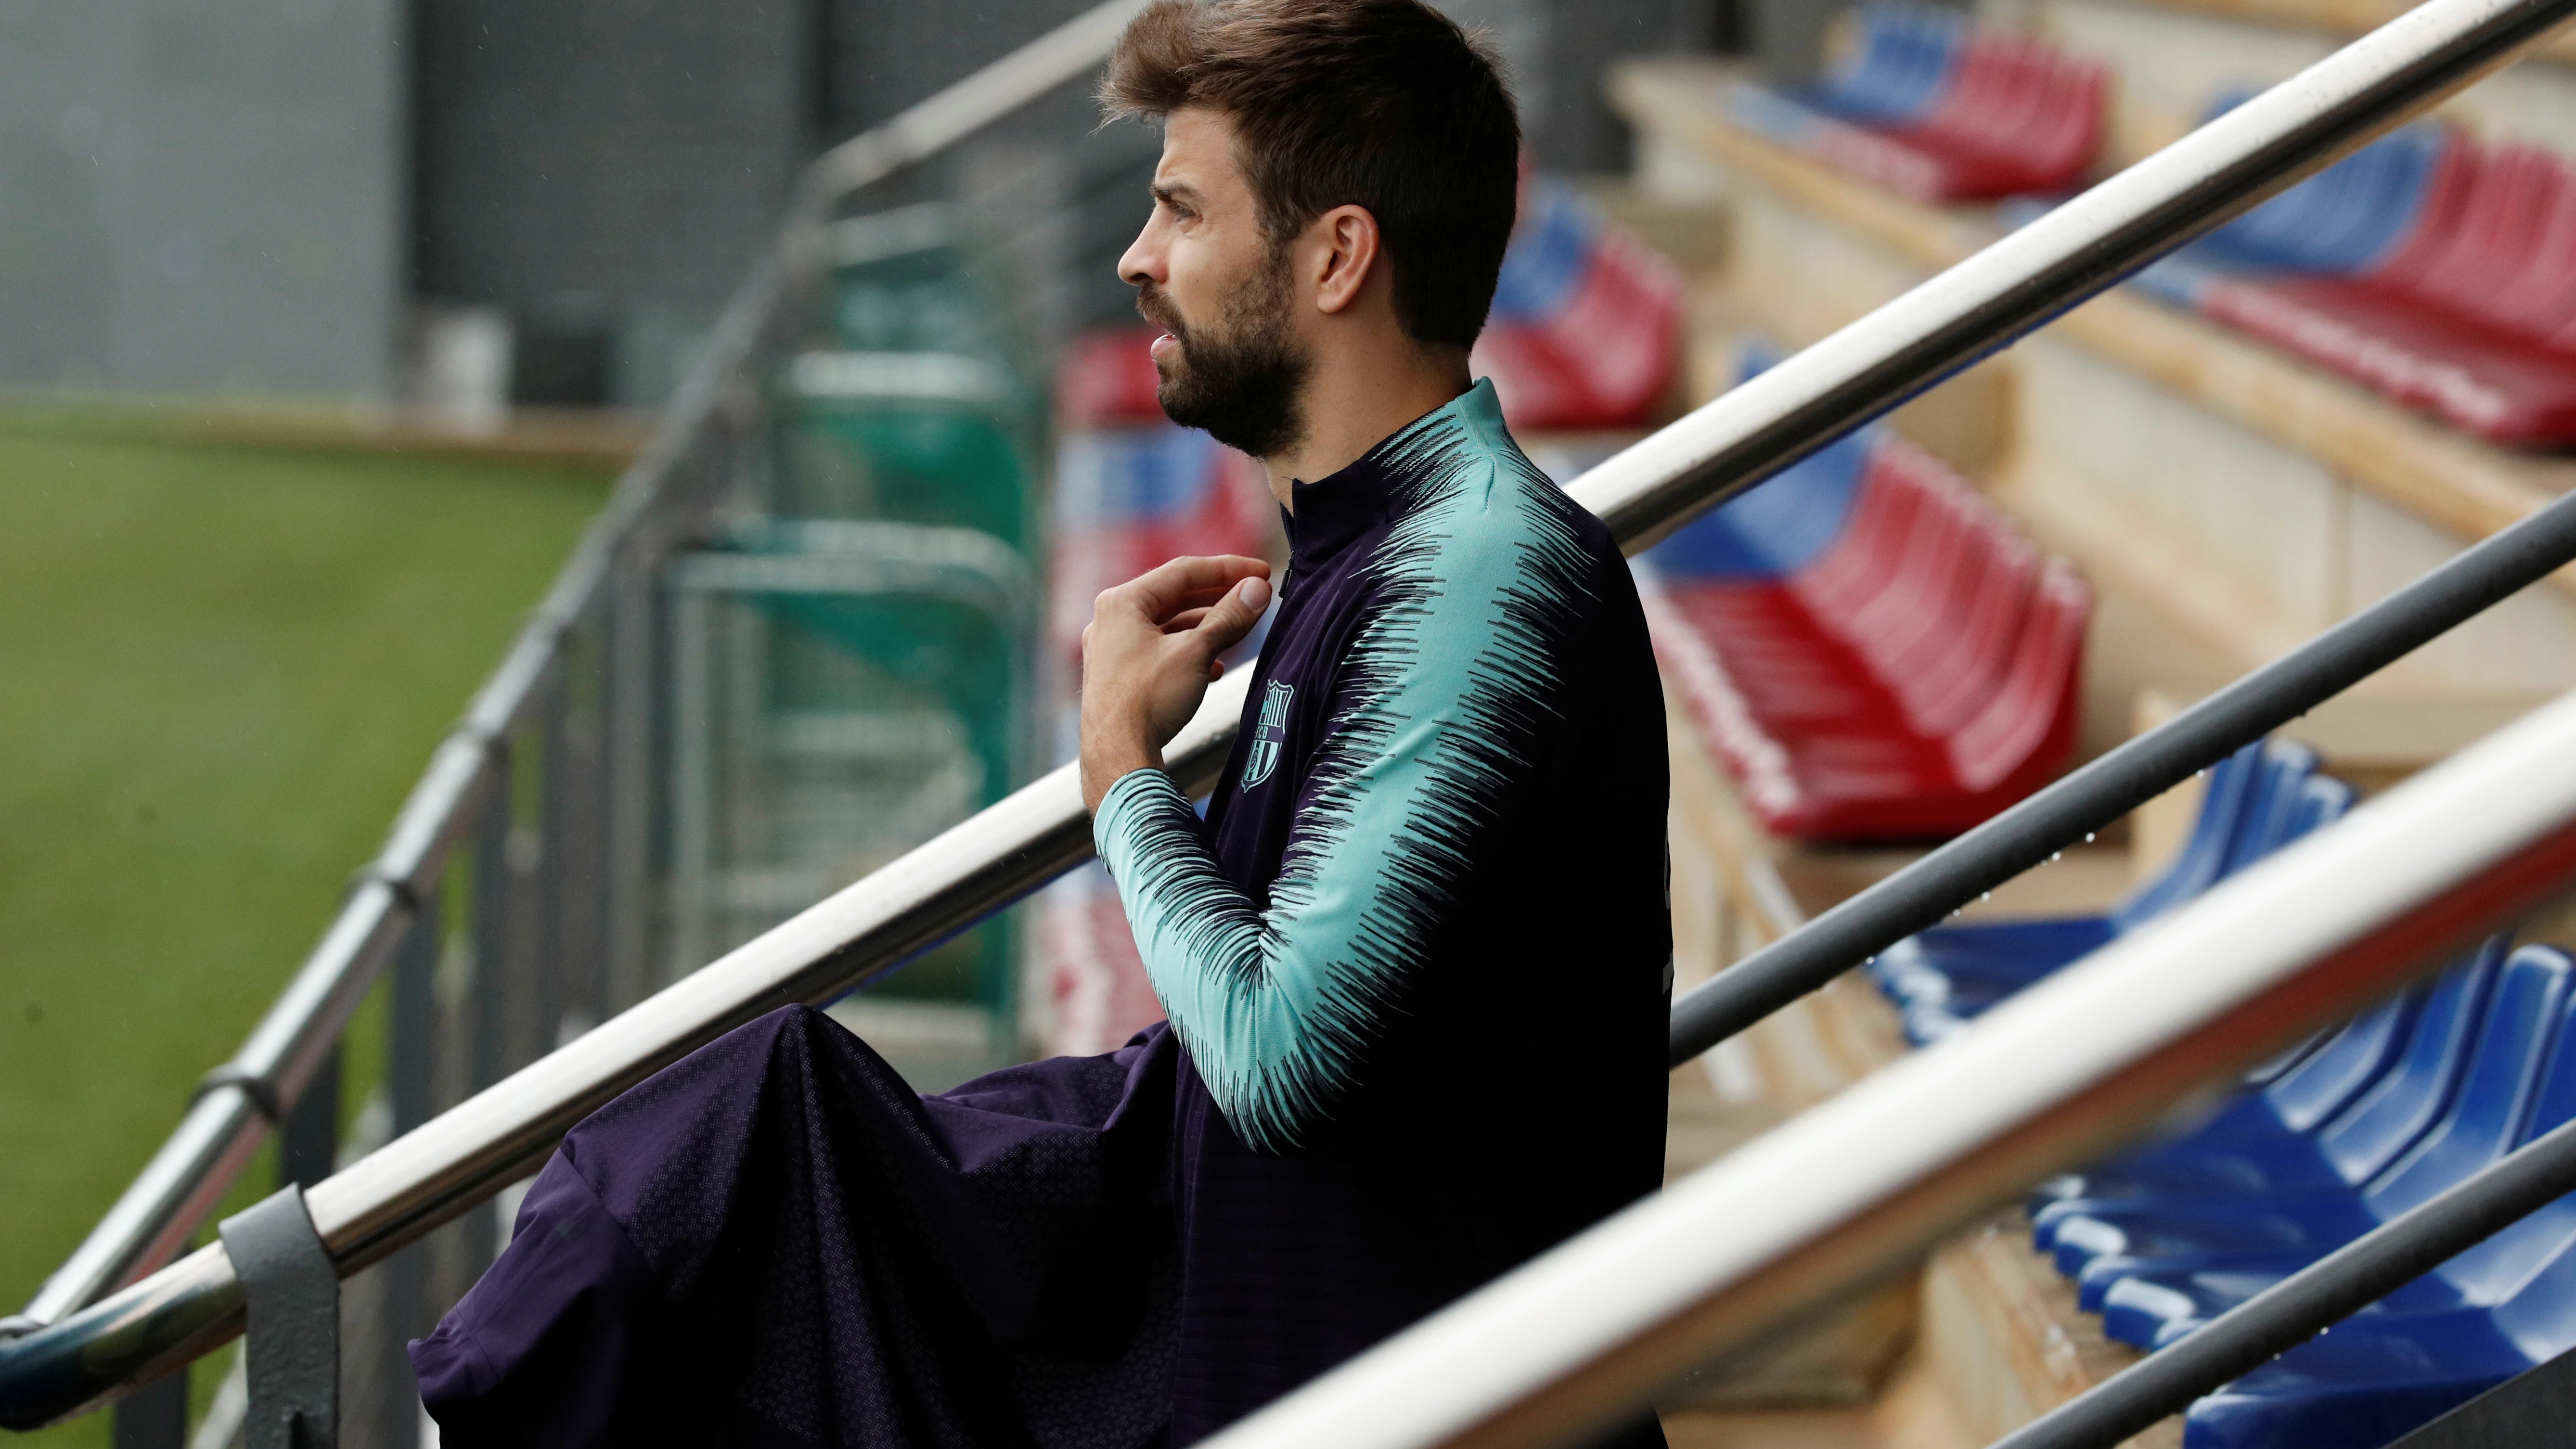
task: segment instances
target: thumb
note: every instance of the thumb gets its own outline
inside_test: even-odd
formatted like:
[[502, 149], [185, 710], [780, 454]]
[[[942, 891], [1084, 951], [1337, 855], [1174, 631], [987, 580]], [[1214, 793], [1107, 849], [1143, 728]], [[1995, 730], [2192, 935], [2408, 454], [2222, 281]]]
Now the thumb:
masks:
[[1192, 632], [1211, 661], [1243, 639], [1257, 623], [1270, 602], [1272, 588], [1264, 578], [1252, 577], [1244, 580], [1210, 608]]

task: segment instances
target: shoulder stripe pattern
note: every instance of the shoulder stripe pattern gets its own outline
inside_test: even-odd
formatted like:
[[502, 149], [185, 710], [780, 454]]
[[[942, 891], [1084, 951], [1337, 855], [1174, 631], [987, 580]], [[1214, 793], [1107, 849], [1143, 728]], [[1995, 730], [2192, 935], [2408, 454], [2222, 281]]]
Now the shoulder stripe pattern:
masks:
[[1290, 1152], [1347, 1106], [1371, 1056], [1469, 902], [1476, 863], [1524, 798], [1563, 710], [1567, 655], [1597, 593], [1574, 505], [1509, 443], [1487, 384], [1385, 443], [1397, 519], [1370, 559], [1371, 613], [1342, 664], [1330, 711], [1266, 912], [1222, 875], [1187, 800], [1162, 771], [1135, 771], [1113, 785], [1095, 821], [1095, 837], [1120, 889], [1149, 974], [1171, 1021], [1230, 1124], [1256, 1151]]

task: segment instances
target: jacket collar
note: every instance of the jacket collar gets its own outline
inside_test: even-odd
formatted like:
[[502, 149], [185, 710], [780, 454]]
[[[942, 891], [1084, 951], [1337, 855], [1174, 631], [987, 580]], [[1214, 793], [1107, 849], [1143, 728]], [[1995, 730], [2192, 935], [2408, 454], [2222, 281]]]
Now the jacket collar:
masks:
[[1500, 408], [1490, 379], [1478, 379], [1464, 394], [1389, 435], [1349, 465], [1318, 481], [1292, 483], [1293, 510], [1282, 509], [1283, 526], [1290, 545], [1292, 569], [1302, 572], [1321, 566], [1367, 532], [1386, 521], [1397, 508], [1394, 492], [1398, 481], [1387, 464], [1396, 444], [1410, 434], [1448, 418], [1462, 418], [1481, 426], [1480, 431], [1501, 432]]

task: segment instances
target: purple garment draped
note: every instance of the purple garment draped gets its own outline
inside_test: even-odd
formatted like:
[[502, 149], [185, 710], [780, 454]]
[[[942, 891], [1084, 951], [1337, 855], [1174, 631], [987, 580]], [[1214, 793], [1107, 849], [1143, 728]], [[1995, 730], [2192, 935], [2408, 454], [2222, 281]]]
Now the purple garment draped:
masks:
[[784, 1008], [709, 1045], [612, 1102], [569, 1134], [523, 1201], [510, 1248], [431, 1336], [411, 1347], [424, 1398], [451, 1449], [512, 1445], [1040, 1446], [1044, 1449], [1125, 1449], [1162, 1443], [1169, 1409], [1176, 1275], [1167, 1187], [1173, 1044], [1159, 1026], [1109, 1057], [1053, 1060], [996, 1073], [943, 1096], [919, 1097], [870, 1049], [820, 1011]]

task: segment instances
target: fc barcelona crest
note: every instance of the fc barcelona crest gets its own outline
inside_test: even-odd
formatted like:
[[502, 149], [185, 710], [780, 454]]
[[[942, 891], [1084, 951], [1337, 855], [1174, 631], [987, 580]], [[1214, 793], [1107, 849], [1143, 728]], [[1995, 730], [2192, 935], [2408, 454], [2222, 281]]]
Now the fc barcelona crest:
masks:
[[1249, 789], [1258, 786], [1271, 776], [1278, 762], [1285, 740], [1288, 710], [1293, 694], [1292, 686], [1273, 680], [1267, 684], [1260, 714], [1254, 733], [1242, 780], [1242, 788]]

